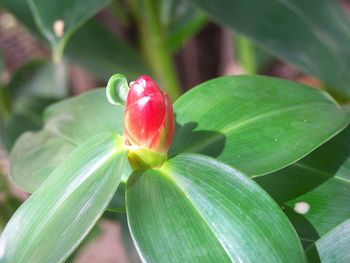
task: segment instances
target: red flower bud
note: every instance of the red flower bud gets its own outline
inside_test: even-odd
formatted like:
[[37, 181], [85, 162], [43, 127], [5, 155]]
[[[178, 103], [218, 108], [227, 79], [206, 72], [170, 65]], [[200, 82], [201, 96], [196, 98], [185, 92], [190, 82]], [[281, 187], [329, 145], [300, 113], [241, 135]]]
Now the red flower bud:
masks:
[[130, 84], [130, 89], [127, 96], [126, 103], [125, 115], [124, 122], [125, 120], [124, 130], [127, 143], [133, 146], [139, 146], [147, 148], [152, 151], [161, 154], [166, 154], [172, 141], [174, 130], [174, 115], [171, 101], [165, 92], [162, 92], [155, 82], [149, 77], [144, 75], [140, 77], [135, 81]]

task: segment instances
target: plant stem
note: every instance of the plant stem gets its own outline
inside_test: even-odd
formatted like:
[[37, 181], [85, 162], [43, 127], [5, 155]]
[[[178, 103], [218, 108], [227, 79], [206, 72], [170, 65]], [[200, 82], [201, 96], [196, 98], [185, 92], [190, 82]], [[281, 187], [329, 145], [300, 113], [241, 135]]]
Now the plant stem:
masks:
[[[160, 82], [161, 86], [168, 92], [170, 97], [174, 100], [181, 95], [181, 91], [179, 83], [177, 78], [172, 56], [172, 54], [166, 42], [164, 29], [160, 21], [159, 15], [157, 11], [155, 0], [145, 0], [141, 1], [129, 0], [128, 2], [135, 18], [141, 35], [141, 42], [142, 50], [148, 63], [153, 70], [155, 75]], [[141, 2], [143, 4], [136, 4]]]

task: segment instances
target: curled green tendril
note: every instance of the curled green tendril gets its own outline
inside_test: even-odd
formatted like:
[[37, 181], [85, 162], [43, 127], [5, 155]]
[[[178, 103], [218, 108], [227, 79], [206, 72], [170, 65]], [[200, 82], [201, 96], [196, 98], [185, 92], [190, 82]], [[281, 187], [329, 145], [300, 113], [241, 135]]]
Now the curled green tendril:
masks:
[[129, 90], [129, 86], [127, 82], [127, 80], [125, 76], [121, 74], [114, 74], [109, 80], [107, 84], [106, 93], [107, 98], [109, 102], [110, 103], [114, 105], [124, 105], [126, 100], [127, 95]]

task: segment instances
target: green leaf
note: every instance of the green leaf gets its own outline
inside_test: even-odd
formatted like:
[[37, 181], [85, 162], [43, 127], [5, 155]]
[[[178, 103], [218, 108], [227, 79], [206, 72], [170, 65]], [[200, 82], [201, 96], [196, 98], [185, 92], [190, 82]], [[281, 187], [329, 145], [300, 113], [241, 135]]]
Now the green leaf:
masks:
[[22, 135], [16, 143], [10, 156], [10, 176], [17, 186], [29, 192], [33, 192], [66, 157], [74, 149], [82, 143], [97, 134], [105, 132], [123, 133], [123, 119], [124, 111], [123, 107], [109, 104], [105, 95], [105, 89], [100, 89], [60, 102], [49, 107], [45, 112], [45, 128], [38, 132], [29, 132]]
[[[130, 79], [136, 79], [139, 75], [149, 73], [142, 56], [129, 45], [123, 42], [114, 34], [98, 23], [91, 21], [78, 28], [70, 38], [65, 49], [65, 55], [74, 62], [79, 64], [89, 71], [94, 75], [102, 80], [108, 80], [109, 77], [117, 72], [122, 72]], [[27, 1], [19, 0], [4, 0], [3, 3], [6, 8], [10, 12], [31, 31], [40, 35], [33, 20]]]
[[[339, 172], [342, 170], [341, 166], [346, 165], [346, 161], [350, 155], [350, 144], [349, 140], [350, 134], [350, 125], [347, 128], [333, 138], [316, 149], [307, 156], [283, 169], [277, 171], [266, 175], [254, 178], [256, 182], [266, 190], [278, 203], [282, 204], [290, 200], [292, 200], [312, 190], [331, 179]], [[334, 226], [343, 221], [345, 219], [341, 219], [339, 223], [338, 221]], [[328, 214], [334, 214], [334, 211]]]
[[[349, 141], [350, 131], [350, 125], [345, 130], [299, 161], [279, 171], [260, 177], [254, 178], [275, 200], [281, 204], [285, 203], [285, 212], [295, 227], [305, 247], [318, 256], [314, 247], [310, 248], [318, 238], [326, 233], [348, 218], [350, 218], [350, 209], [349, 205], [350, 195], [350, 145]], [[297, 208], [300, 204], [308, 206], [308, 210], [300, 212]], [[315, 259], [310, 262], [316, 262]]]
[[286, 0], [282, 1], [270, 0], [265, 1], [255, 0], [237, 0], [233, 1], [221, 0], [214, 1], [208, 0], [191, 0], [217, 22], [226, 25], [248, 37], [268, 51], [284, 60], [288, 63], [296, 66], [306, 73], [315, 76], [329, 85], [332, 92], [350, 99], [350, 89], [348, 84], [350, 80], [350, 38], [350, 25], [349, 18], [340, 7], [338, 1], [318, 0], [305, 1], [301, 0]]
[[160, 21], [165, 29], [167, 38], [166, 42], [170, 49], [174, 51], [180, 48], [183, 43], [189, 38], [195, 34], [205, 24], [206, 20], [206, 15], [197, 8], [190, 3], [186, 1], [182, 0], [162, 0], [157, 3], [159, 7], [160, 17]]
[[92, 17], [109, 4], [112, 0], [90, 0], [86, 1], [80, 0], [61, 1], [49, 0], [28, 0], [31, 11], [37, 26], [41, 32], [49, 42], [51, 45], [56, 59], [59, 59], [63, 53], [64, 47], [69, 38], [74, 32], [78, 28], [85, 22]]
[[58, 63], [53, 63], [46, 61], [32, 61], [19, 68], [13, 76], [11, 81], [8, 86], [9, 99], [13, 101], [13, 100], [18, 99], [22, 96], [28, 96], [32, 95], [47, 98], [52, 98], [57, 99], [64, 98], [68, 93], [68, 73], [67, 66], [64, 62]]
[[2, 110], [0, 114], [0, 126], [2, 141], [7, 150], [10, 150], [17, 139], [23, 132], [30, 130], [38, 130], [42, 125], [42, 114], [45, 108], [50, 104], [63, 97], [67, 94], [67, 87], [66, 68], [64, 64], [54, 64], [43, 61], [33, 61], [20, 68], [14, 75], [9, 85], [0, 91], [1, 106]]
[[317, 187], [310, 191], [288, 202], [286, 204], [294, 208], [297, 203], [303, 202], [307, 203], [310, 207], [309, 211], [303, 215], [313, 226], [319, 234], [321, 236], [346, 219], [350, 218], [350, 208], [349, 204], [350, 196], [350, 156], [339, 169], [335, 175]]
[[105, 133], [93, 137], [68, 156], [66, 160], [54, 170], [50, 176], [32, 196], [20, 207], [7, 225], [0, 239], [0, 262], [62, 262], [72, 253], [100, 217], [117, 189], [121, 177], [124, 164], [128, 152], [124, 147], [124, 142], [121, 137], [113, 134]]
[[104, 27], [96, 22], [89, 22], [80, 28], [72, 37], [67, 45], [65, 54], [73, 61], [79, 64], [90, 71], [94, 75], [103, 80], [108, 80], [111, 76], [117, 72], [121, 72], [131, 80], [135, 79], [142, 74], [148, 74], [149, 72], [141, 55], [130, 46], [119, 39]]
[[305, 262], [304, 254], [295, 232], [288, 220], [275, 202], [253, 181], [232, 168], [211, 158], [193, 154], [181, 154], [165, 163], [161, 169], [135, 172], [128, 180], [126, 198], [128, 221], [132, 235], [144, 262], [253, 262], [258, 259], [262, 262]]
[[251, 176], [259, 176], [282, 168], [300, 159], [341, 131], [348, 123], [350, 118], [349, 109], [343, 109], [326, 93], [303, 85], [284, 80], [259, 76], [237, 76], [233, 77], [222, 77], [201, 84], [188, 92], [174, 103], [174, 107], [177, 123], [177, 127], [174, 140], [170, 152], [170, 156], [183, 152], [196, 152], [212, 156], [233, 166]]
[[9, 12], [16, 17], [16, 19], [22, 23], [30, 32], [34, 34], [38, 37], [42, 36], [41, 35], [36, 25], [33, 17], [27, 0], [2, 0], [1, 2], [1, 6], [2, 6]]
[[106, 95], [109, 102], [110, 103], [114, 105], [124, 105], [129, 91], [129, 86], [127, 82], [127, 80], [125, 76], [121, 74], [116, 74], [111, 77], [110, 78], [107, 84], [106, 91]]
[[350, 253], [349, 249], [350, 245], [350, 218], [320, 238], [316, 243], [317, 250], [319, 254], [321, 261], [325, 263], [341, 263], [350, 261]]
[[[300, 237], [304, 240], [308, 240], [311, 244], [321, 235], [323, 235], [345, 220], [350, 218], [350, 208], [349, 204], [350, 196], [350, 144], [349, 140], [350, 132], [350, 125], [345, 130], [299, 161], [279, 171], [263, 176], [254, 179], [280, 204], [286, 203], [286, 212], [292, 222], [298, 231]], [[306, 203], [309, 207], [309, 211], [303, 214], [299, 214], [292, 209], [299, 203]]]

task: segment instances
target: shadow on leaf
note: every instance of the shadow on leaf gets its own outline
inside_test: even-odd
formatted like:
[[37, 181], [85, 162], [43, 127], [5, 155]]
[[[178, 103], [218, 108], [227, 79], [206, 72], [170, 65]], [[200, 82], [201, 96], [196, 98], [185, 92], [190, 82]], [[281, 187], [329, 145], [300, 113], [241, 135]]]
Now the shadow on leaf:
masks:
[[332, 139], [321, 146], [305, 157], [298, 161], [283, 169], [266, 175], [254, 178], [255, 181], [261, 186], [280, 204], [295, 198], [312, 190], [334, 176], [350, 155], [350, 142], [348, 139], [350, 136], [350, 125], [348, 127]]
[[170, 158], [180, 153], [198, 153], [213, 157], [218, 157], [222, 152], [224, 148], [226, 139], [224, 134], [216, 131], [204, 130], [196, 130], [198, 124], [195, 122], [189, 122], [182, 125], [176, 122], [175, 133], [173, 142], [169, 152], [169, 156]]

